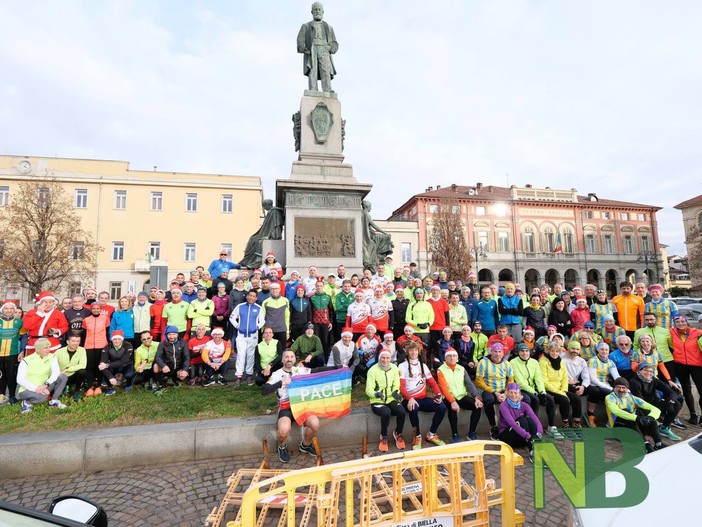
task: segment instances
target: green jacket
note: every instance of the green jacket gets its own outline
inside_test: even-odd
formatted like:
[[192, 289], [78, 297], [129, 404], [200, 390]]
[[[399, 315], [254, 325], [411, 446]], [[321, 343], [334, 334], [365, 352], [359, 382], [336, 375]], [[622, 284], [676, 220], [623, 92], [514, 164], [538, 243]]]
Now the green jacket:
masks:
[[516, 357], [510, 361], [514, 375], [514, 380], [520, 387], [522, 391], [533, 395], [545, 393], [545, 388], [542, 376], [541, 368], [537, 360], [531, 358], [525, 362], [520, 357]]
[[323, 347], [320, 339], [316, 334], [309, 338], [305, 333], [296, 339], [292, 345], [291, 349], [294, 351], [298, 360], [304, 360], [309, 355], [315, 357], [323, 353]]
[[60, 368], [62, 372], [66, 370], [65, 374], [70, 378], [76, 371], [87, 368], [87, 356], [85, 348], [79, 346], [71, 358], [67, 347], [63, 347], [57, 350], [55, 353]]
[[[370, 404], [386, 404], [394, 401], [393, 392], [400, 392], [400, 375], [398, 367], [391, 363], [390, 369], [386, 371], [381, 368], [379, 364], [374, 365], [367, 371], [366, 389], [366, 393], [370, 400]], [[376, 392], [382, 392], [382, 397], [376, 397]]]
[[350, 304], [354, 302], [354, 292], [344, 293], [343, 291], [339, 291], [336, 295], [334, 301], [334, 307], [336, 314], [336, 318], [337, 322], [345, 323], [347, 315], [347, 311]]
[[[434, 311], [430, 304], [424, 300], [418, 302], [410, 303], [407, 310], [406, 317], [406, 322], [413, 325], [416, 334], [429, 333], [429, 328], [434, 322]], [[426, 325], [426, 327], [419, 327], [419, 324]]]

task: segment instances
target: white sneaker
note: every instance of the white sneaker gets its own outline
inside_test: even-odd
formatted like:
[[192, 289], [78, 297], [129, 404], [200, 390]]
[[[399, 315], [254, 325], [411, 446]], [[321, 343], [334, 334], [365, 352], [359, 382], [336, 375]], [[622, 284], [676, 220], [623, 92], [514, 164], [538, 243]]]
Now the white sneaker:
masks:
[[67, 406], [58, 400], [53, 400], [53, 399], [48, 402], [49, 406], [59, 409], [65, 409], [68, 407]]

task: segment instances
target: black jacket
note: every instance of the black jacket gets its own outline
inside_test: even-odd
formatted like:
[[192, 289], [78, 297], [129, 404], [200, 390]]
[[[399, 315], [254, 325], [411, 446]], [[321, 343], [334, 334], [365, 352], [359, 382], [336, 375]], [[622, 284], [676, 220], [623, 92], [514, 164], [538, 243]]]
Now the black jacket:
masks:
[[166, 339], [159, 343], [154, 362], [161, 368], [167, 366], [173, 370], [188, 370], [190, 362], [190, 352], [186, 341], [179, 339], [172, 343]]

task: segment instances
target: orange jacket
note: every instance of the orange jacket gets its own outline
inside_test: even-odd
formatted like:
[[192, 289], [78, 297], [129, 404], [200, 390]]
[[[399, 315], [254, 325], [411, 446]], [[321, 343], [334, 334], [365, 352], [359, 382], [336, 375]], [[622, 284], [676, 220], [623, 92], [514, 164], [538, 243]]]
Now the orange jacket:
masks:
[[695, 328], [690, 328], [684, 340], [676, 328], [670, 330], [674, 362], [691, 366], [697, 366], [702, 367], [702, 331]]

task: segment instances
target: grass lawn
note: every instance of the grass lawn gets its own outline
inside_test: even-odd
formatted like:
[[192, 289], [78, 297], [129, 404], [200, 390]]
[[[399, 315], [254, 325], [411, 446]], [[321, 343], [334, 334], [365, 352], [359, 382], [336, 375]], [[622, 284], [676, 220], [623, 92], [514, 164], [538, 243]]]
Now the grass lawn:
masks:
[[[140, 387], [135, 387], [130, 393], [119, 390], [112, 396], [91, 397], [75, 403], [70, 397], [63, 402], [69, 407], [65, 410], [58, 410], [50, 407], [45, 403], [35, 405], [33, 411], [24, 415], [20, 414], [21, 404], [0, 406], [0, 433], [35, 432], [76, 429], [91, 429], [170, 422], [192, 421], [221, 418], [264, 415], [269, 411], [276, 412], [277, 403], [275, 395], [263, 396], [257, 386], [243, 386], [239, 388], [227, 386], [198, 387], [183, 386], [176, 388], [168, 388], [162, 396], [156, 396]], [[355, 386], [352, 397], [352, 407], [365, 407], [369, 404], [362, 386]]]

